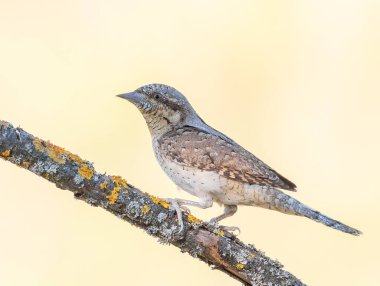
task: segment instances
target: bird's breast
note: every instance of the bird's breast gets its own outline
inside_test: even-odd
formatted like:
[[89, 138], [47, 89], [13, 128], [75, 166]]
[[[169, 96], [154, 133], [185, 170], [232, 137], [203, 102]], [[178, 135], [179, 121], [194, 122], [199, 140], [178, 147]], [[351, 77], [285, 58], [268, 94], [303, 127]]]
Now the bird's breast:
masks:
[[160, 151], [159, 147], [153, 144], [154, 152], [160, 166], [168, 176], [178, 187], [191, 194], [199, 198], [206, 197], [210, 197], [215, 201], [224, 204], [237, 204], [244, 201], [243, 186], [235, 181], [230, 180], [222, 176], [218, 172], [203, 170], [193, 166], [186, 166], [185, 164], [181, 164], [167, 157], [163, 156], [164, 153]]
[[211, 171], [204, 171], [194, 167], [182, 165], [168, 158], [163, 157], [159, 152], [154, 152], [156, 153], [156, 157], [160, 165], [163, 170], [168, 176], [178, 187], [195, 196], [200, 197], [204, 197], [211, 194], [219, 191], [224, 188], [225, 183], [223, 179], [218, 173]]

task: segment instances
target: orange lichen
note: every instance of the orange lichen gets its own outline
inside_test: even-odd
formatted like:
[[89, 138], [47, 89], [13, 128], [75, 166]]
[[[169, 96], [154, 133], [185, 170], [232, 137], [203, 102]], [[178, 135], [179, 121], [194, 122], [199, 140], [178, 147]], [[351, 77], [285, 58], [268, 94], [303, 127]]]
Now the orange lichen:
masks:
[[11, 152], [11, 150], [6, 150], [0, 154], [4, 157], [5, 157], [5, 158], [10, 156]]
[[[108, 201], [109, 199], [110, 204], [113, 204], [117, 201], [119, 194], [122, 189], [122, 187], [126, 188], [128, 187], [127, 183], [124, 179], [119, 176], [111, 176], [111, 178], [115, 186], [111, 191], [110, 195], [107, 196]], [[129, 191], [125, 190], [126, 193]]]
[[201, 220], [190, 214], [188, 214], [187, 217], [188, 221], [192, 222], [193, 223], [198, 223], [202, 222]]
[[108, 181], [106, 179], [104, 182], [100, 184], [100, 188], [102, 189], [106, 189], [108, 185]]
[[149, 206], [145, 205], [144, 205], [142, 209], [142, 213], [145, 215], [147, 215], [148, 214], [150, 210]]
[[223, 231], [220, 231], [216, 232], [217, 235], [224, 236], [225, 232]]
[[92, 167], [88, 168], [90, 167], [86, 164], [83, 164], [79, 170], [78, 169], [78, 173], [82, 176], [87, 179], [91, 179], [94, 175], [94, 173]]
[[45, 152], [45, 148], [42, 144], [43, 141], [37, 137], [36, 136], [33, 140], [33, 144], [36, 149], [41, 152]]
[[118, 186], [124, 186], [122, 187], [127, 188], [127, 184], [126, 180], [119, 176], [111, 176], [112, 181]]
[[240, 263], [239, 263], [235, 265], [237, 269], [242, 270], [246, 267], [242, 264]]
[[25, 168], [29, 168], [31, 163], [26, 161], [22, 163], [22, 166]]
[[158, 204], [159, 204], [165, 208], [169, 208], [170, 204], [164, 200], [159, 198], [152, 195], [149, 195], [149, 196], [151, 199], [153, 203]]
[[111, 194], [107, 196], [108, 201], [109, 199], [110, 204], [114, 204], [116, 201], [120, 192], [121, 188], [120, 186], [116, 186], [113, 190], [112, 188]]
[[78, 165], [82, 165], [86, 163], [85, 161], [78, 156], [71, 153], [60, 147], [35, 137], [33, 140], [33, 144], [36, 149], [37, 150], [42, 153], [47, 153], [52, 160], [60, 164], [62, 164], [66, 163], [66, 160], [69, 159], [73, 161]]

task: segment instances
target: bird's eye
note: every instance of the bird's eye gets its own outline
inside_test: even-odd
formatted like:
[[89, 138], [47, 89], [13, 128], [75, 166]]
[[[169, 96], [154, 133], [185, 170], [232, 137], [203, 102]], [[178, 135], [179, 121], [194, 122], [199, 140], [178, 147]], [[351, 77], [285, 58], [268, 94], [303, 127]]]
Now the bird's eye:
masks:
[[160, 97], [160, 95], [159, 94], [155, 94], [154, 98], [155, 96], [155, 99], [159, 99]]

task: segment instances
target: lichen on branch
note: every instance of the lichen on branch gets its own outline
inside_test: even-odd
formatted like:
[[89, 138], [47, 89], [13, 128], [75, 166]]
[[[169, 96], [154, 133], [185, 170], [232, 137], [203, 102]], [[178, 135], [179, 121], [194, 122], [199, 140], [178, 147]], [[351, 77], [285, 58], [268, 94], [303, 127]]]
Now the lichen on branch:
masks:
[[20, 167], [30, 171], [52, 182], [59, 188], [72, 191], [77, 199], [80, 199], [94, 206], [99, 206], [134, 225], [143, 229], [149, 234], [175, 246], [195, 257], [224, 272], [230, 276], [248, 285], [267, 286], [272, 285], [305, 285], [288, 271], [283, 270], [282, 265], [266, 256], [252, 245], [246, 245], [229, 232], [223, 231], [216, 226], [204, 223], [199, 219], [190, 214], [184, 213], [185, 230], [181, 235], [177, 232], [179, 228], [175, 212], [166, 201], [139, 190], [131, 185], [124, 179], [118, 176], [110, 176], [98, 173], [91, 163], [70, 152], [47, 141], [37, 138], [21, 129], [13, 127], [10, 123], [0, 120], [0, 157]]

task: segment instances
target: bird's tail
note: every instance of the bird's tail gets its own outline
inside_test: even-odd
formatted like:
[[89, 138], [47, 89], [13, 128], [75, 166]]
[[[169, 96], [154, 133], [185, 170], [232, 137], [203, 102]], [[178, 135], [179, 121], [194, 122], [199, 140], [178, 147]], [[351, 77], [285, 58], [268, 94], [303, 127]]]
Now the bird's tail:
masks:
[[304, 205], [300, 208], [300, 212], [299, 214], [304, 216], [315, 221], [323, 224], [330, 227], [341, 231], [350, 234], [357, 236], [361, 234], [362, 232], [349, 226], [331, 218], [323, 214]]
[[258, 205], [256, 200], [256, 205], [267, 208], [276, 210], [284, 213], [296, 215], [303, 216], [330, 227], [341, 231], [347, 233], [357, 236], [361, 234], [362, 232], [329, 217], [307, 206], [295, 199], [280, 191], [276, 189], [268, 189], [266, 198], [260, 203]]

